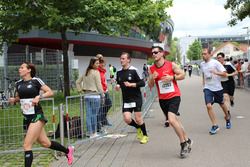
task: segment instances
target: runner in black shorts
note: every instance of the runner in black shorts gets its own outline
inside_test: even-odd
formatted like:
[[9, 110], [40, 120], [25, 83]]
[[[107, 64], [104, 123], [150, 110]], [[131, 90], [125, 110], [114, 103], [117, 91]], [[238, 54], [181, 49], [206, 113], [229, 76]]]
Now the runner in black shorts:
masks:
[[[122, 108], [124, 121], [129, 125], [135, 127], [137, 130], [137, 138], [142, 140], [139, 142], [143, 144], [148, 142], [148, 138], [145, 124], [142, 119], [141, 107], [142, 105], [142, 97], [141, 93], [140, 88], [145, 86], [145, 82], [140, 74], [138, 69], [130, 65], [131, 59], [131, 57], [129, 53], [123, 52], [121, 56], [121, 64], [123, 68], [117, 71], [117, 78], [116, 80], [118, 85], [116, 87], [116, 91], [120, 90], [120, 88], [122, 89], [123, 103], [123, 110]], [[134, 111], [135, 118], [136, 122], [132, 119], [132, 112]]]
[[[34, 143], [36, 141], [43, 146], [43, 147], [61, 151], [65, 153], [68, 159], [68, 165], [72, 164], [73, 160], [73, 147], [66, 148], [60, 144], [54, 141], [49, 140], [44, 129], [44, 126], [47, 121], [43, 114], [43, 110], [38, 101], [43, 98], [47, 98], [53, 96], [52, 90], [39, 78], [35, 77], [36, 73], [36, 69], [33, 63], [26, 62], [21, 65], [19, 70], [19, 74], [22, 79], [17, 82], [17, 93], [15, 98], [10, 98], [9, 101], [11, 104], [15, 102], [20, 102], [24, 117], [24, 127], [27, 131], [24, 141], [23, 147], [25, 152], [25, 167], [30, 167], [32, 163], [33, 159], [32, 146]], [[38, 95], [42, 89], [45, 93]]]
[[227, 74], [227, 76], [221, 78], [221, 84], [223, 88], [223, 94], [225, 105], [226, 105], [228, 109], [228, 113], [230, 116], [230, 112], [229, 110], [230, 106], [229, 101], [229, 99], [232, 107], [234, 106], [234, 97], [235, 85], [234, 78], [232, 78], [238, 74], [238, 72], [234, 66], [228, 61], [229, 62], [225, 62], [224, 57], [225, 59], [225, 57], [224, 53], [221, 52], [217, 54], [217, 58], [220, 63], [225, 67]]
[[179, 110], [179, 107], [181, 99], [179, 96], [175, 96], [177, 97], [174, 97], [170, 99], [159, 99], [160, 106], [165, 115], [168, 115], [169, 110], [170, 111], [178, 116], [180, 115], [180, 114], [178, 110]]
[[181, 80], [186, 79], [182, 71], [175, 63], [165, 60], [164, 51], [160, 46], [152, 46], [151, 49], [152, 56], [156, 63], [150, 67], [149, 74], [149, 79], [148, 84], [151, 89], [155, 84], [157, 88], [160, 106], [163, 111], [165, 116], [169, 119], [170, 124], [173, 128], [176, 134], [179, 138], [180, 143], [181, 147], [180, 156], [185, 156], [186, 154], [191, 152], [191, 148], [192, 142], [187, 136], [184, 127], [178, 117], [179, 115], [179, 107], [181, 99], [181, 93], [176, 80]]

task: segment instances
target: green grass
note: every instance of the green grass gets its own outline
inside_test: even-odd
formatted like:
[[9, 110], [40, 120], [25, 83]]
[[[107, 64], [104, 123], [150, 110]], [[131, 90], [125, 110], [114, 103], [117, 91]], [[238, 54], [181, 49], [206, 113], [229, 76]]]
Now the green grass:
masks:
[[[10, 106], [8, 110], [0, 110], [0, 151], [22, 149], [23, 142], [25, 134], [23, 131], [23, 116], [19, 104]], [[17, 153], [9, 153], [1, 154], [0, 161], [0, 166], [5, 166], [9, 167], [16, 166], [23, 166], [24, 162], [24, 152], [19, 152]], [[52, 162], [56, 160], [52, 155], [53, 151], [48, 149], [49, 150], [34, 151], [34, 161], [31, 167], [42, 166], [40, 165], [47, 167]], [[52, 106], [52, 101], [41, 101], [40, 103], [43, 108], [44, 112], [49, 114], [45, 115], [46, 119], [48, 119], [48, 123], [45, 126], [45, 131], [53, 130], [53, 119], [52, 117], [53, 113]], [[80, 116], [78, 112], [71, 112], [80, 110], [80, 103], [79, 99], [72, 99], [72, 103], [69, 99], [69, 117]], [[54, 106], [59, 108], [60, 103], [66, 104], [63, 93], [58, 93], [54, 95]], [[59, 121], [59, 110], [55, 110], [55, 127], [57, 128]], [[116, 101], [116, 108], [120, 108], [119, 99], [119, 92], [115, 91]], [[41, 146], [36, 142], [33, 146], [33, 148], [40, 148]], [[71, 91], [71, 96], [78, 95], [77, 91]], [[74, 138], [69, 142], [73, 143], [78, 139]], [[114, 93], [110, 92], [110, 96], [113, 102], [113, 94]], [[113, 114], [113, 106], [108, 114]], [[65, 139], [66, 148], [68, 143], [68, 138]], [[37, 160], [36, 159], [40, 154], [44, 155]], [[84, 112], [84, 116], [86, 119], [86, 112]], [[55, 141], [60, 142], [59, 138]], [[12, 134], [19, 134], [17, 136]], [[86, 120], [85, 122], [85, 128], [86, 126]], [[66, 108], [65, 113], [66, 115]]]

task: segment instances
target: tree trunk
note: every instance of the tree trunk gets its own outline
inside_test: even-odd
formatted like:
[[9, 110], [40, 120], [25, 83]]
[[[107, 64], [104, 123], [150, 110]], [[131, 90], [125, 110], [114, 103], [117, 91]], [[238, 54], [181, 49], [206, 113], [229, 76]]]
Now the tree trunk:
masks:
[[66, 28], [62, 28], [61, 31], [62, 46], [63, 54], [63, 61], [64, 77], [64, 97], [69, 96], [70, 96], [69, 79], [69, 64], [68, 55], [67, 51], [68, 51], [67, 45]]

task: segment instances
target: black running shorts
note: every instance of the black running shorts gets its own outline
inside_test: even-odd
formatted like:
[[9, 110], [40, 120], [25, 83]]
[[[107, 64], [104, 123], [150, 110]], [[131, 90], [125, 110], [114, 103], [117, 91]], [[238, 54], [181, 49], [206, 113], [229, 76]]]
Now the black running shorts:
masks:
[[132, 108], [124, 108], [124, 102], [123, 104], [123, 108], [122, 112], [131, 112], [132, 114], [133, 110], [135, 112], [141, 112], [142, 102], [143, 101], [134, 102], [136, 103], [136, 106]]
[[23, 121], [23, 128], [24, 132], [27, 132], [28, 128], [30, 124], [30, 123], [34, 123], [38, 121], [39, 120], [45, 122], [45, 123], [49, 121], [44, 117], [44, 116], [43, 112], [40, 112], [36, 113], [32, 115], [25, 115]]
[[159, 99], [159, 103], [161, 108], [165, 115], [166, 116], [168, 116], [168, 112], [171, 112], [177, 115], [178, 116], [180, 115], [179, 110], [178, 112], [181, 99], [180, 96], [175, 96], [177, 97], [174, 97], [170, 99]]
[[229, 94], [230, 96], [234, 96], [235, 89], [235, 85], [234, 82], [221, 82], [221, 84], [223, 88], [223, 94]]

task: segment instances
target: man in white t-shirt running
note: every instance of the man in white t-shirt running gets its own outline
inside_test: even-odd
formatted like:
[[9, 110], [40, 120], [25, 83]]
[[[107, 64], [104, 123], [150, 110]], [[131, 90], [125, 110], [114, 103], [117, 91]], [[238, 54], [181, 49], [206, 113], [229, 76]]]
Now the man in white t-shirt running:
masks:
[[224, 105], [223, 94], [223, 89], [221, 85], [221, 76], [226, 76], [226, 70], [222, 64], [216, 60], [212, 59], [211, 59], [209, 50], [207, 49], [203, 49], [202, 54], [203, 60], [204, 60], [201, 64], [201, 69], [203, 76], [204, 93], [205, 101], [208, 113], [213, 125], [212, 124], [212, 129], [209, 131], [211, 135], [212, 134], [217, 133], [215, 132], [219, 130], [219, 127], [215, 120], [215, 116], [212, 107], [213, 103], [219, 103], [220, 106], [225, 114], [226, 122], [226, 126], [228, 129], [231, 128], [231, 124], [230, 119], [228, 114], [228, 110], [225, 104]]

